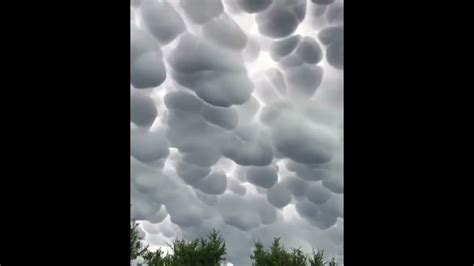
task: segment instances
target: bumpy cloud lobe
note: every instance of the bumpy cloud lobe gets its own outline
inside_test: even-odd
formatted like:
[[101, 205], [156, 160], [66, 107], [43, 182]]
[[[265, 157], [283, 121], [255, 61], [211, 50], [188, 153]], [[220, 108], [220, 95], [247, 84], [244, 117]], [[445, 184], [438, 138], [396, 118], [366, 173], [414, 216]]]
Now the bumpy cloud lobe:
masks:
[[311, 252], [311, 248], [322, 249], [342, 265], [343, 195], [342, 112], [343, 96], [343, 2], [339, 0], [224, 0], [132, 0], [131, 5], [131, 185], [132, 218], [141, 221], [140, 230], [151, 247], [166, 247], [166, 242], [176, 237], [191, 239], [205, 235], [212, 227], [220, 230], [225, 238], [228, 250], [227, 259], [235, 265], [250, 265], [250, 247], [256, 238], [268, 245], [275, 236], [280, 236], [288, 248], [302, 247], [305, 252]]
[[145, 24], [148, 28], [150, 33], [154, 35], [159, 42], [164, 45], [172, 41], [181, 33], [186, 29], [183, 20], [179, 14], [170, 4], [166, 2], [162, 2], [154, 0], [144, 0], [141, 6], [142, 16]]
[[199, 0], [201, 1], [194, 0], [188, 1], [190, 0], [180, 0], [180, 5], [184, 11], [184, 12], [189, 18], [192, 22], [199, 24], [203, 24], [216, 17], [223, 12], [223, 6], [221, 0]]
[[139, 29], [132, 25], [131, 30], [132, 41], [131, 44], [131, 83], [136, 89], [140, 89], [156, 87], [163, 83], [166, 78], [166, 71], [162, 56], [162, 52], [156, 40], [148, 33]]
[[274, 0], [270, 6], [256, 16], [256, 20], [260, 33], [271, 38], [282, 38], [288, 36], [293, 33], [304, 19], [306, 14], [306, 0], [295, 0], [291, 1], [285, 0]]

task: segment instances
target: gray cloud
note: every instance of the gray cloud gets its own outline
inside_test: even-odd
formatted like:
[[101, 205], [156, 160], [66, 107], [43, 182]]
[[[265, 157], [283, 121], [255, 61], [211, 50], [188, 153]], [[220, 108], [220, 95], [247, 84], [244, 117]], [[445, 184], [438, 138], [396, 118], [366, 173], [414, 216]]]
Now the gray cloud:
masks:
[[246, 191], [246, 189], [239, 181], [232, 179], [231, 178], [229, 185], [229, 190], [233, 192], [238, 195], [242, 196], [245, 195]]
[[155, 102], [146, 94], [136, 90], [132, 89], [131, 94], [131, 110], [130, 112], [131, 122], [135, 123], [135, 125], [145, 127], [150, 127], [155, 120], [157, 116], [157, 110]]
[[183, 20], [180, 15], [169, 3], [164, 1], [148, 0], [143, 0], [141, 7], [143, 19], [149, 30], [163, 46], [172, 41], [180, 34], [186, 30], [186, 27]]
[[305, 195], [309, 184], [308, 182], [299, 178], [295, 176], [288, 176], [283, 179], [282, 184], [283, 185], [287, 188], [294, 197], [299, 198]]
[[263, 188], [270, 188], [277, 182], [278, 176], [277, 170], [276, 167], [272, 166], [265, 166], [259, 167], [253, 166], [247, 168], [246, 175], [247, 181], [255, 185], [259, 186]]
[[[242, 132], [242, 127], [241, 130], [238, 132], [240, 137], [236, 136], [231, 136], [223, 145], [223, 153], [227, 158], [231, 159], [236, 163], [240, 165], [247, 166], [265, 166], [270, 164], [273, 158], [273, 154], [272, 147], [268, 140], [265, 137], [265, 133], [255, 133], [259, 135], [255, 137], [250, 137], [246, 139], [242, 138], [244, 134], [249, 132]], [[248, 129], [252, 130], [251, 128]]]
[[308, 181], [318, 181], [326, 179], [330, 174], [330, 169], [328, 169], [326, 165], [322, 164], [323, 165], [312, 165], [297, 163], [292, 161], [288, 161], [286, 165], [286, 166], [289, 170], [293, 172], [299, 177]]
[[308, 65], [303, 65], [291, 68], [285, 71], [285, 77], [288, 83], [289, 93], [295, 97], [304, 98], [310, 98], [315, 92], [322, 82], [323, 70], [320, 66]]
[[152, 247], [163, 246], [175, 236], [189, 240], [204, 236], [212, 227], [220, 231], [226, 239], [227, 260], [237, 265], [250, 265], [249, 256], [254, 239], [268, 244], [279, 235], [287, 248], [302, 247], [308, 254], [312, 248], [325, 250], [326, 256], [335, 256], [340, 264], [343, 260], [342, 247], [343, 225], [343, 162], [342, 144], [343, 92], [343, 17], [342, 1], [268, 0], [257, 1], [235, 0], [211, 0], [199, 1], [177, 0], [133, 0], [131, 4], [131, 182], [131, 218], [142, 221], [141, 232]]
[[228, 108], [224, 108], [210, 105], [206, 104], [201, 111], [204, 118], [210, 123], [221, 127], [225, 129], [232, 130], [237, 126], [238, 122], [238, 115], [236, 109], [232, 107]]
[[[323, 52], [319, 44], [313, 37], [309, 36], [293, 35], [293, 36], [273, 42], [270, 48], [270, 52], [272, 59], [279, 63], [282, 68], [287, 69], [300, 66], [304, 68], [309, 67], [304, 64], [317, 64], [323, 59]], [[314, 80], [308, 80], [308, 78], [302, 77], [298, 77], [299, 82], [302, 83], [307, 80], [310, 82], [314, 82]], [[298, 72], [305, 72], [301, 70]], [[322, 77], [322, 72], [321, 75], [317, 74]], [[295, 71], [294, 69], [290, 71]]]
[[156, 87], [163, 83], [166, 78], [166, 71], [163, 60], [163, 55], [158, 43], [150, 34], [133, 26], [131, 28], [131, 84], [138, 89]]
[[162, 58], [162, 53], [158, 50], [144, 53], [137, 57], [133, 62], [131, 66], [131, 82], [134, 87], [138, 89], [155, 87], [160, 85], [166, 78], [166, 72]]
[[284, 185], [280, 184], [276, 184], [276, 185], [269, 189], [266, 195], [267, 195], [267, 200], [274, 206], [278, 208], [282, 208], [289, 204], [291, 201], [291, 194], [289, 190]]
[[247, 36], [236, 22], [230, 17], [226, 15], [223, 15], [212, 20], [206, 23], [203, 27], [203, 36], [212, 40], [224, 47], [234, 50], [243, 50], [246, 46], [248, 40]]
[[280, 40], [276, 41], [271, 44], [271, 48], [270, 52], [273, 59], [273, 60], [277, 61], [281, 58], [288, 55], [295, 50], [299, 43], [302, 37], [301, 35], [293, 35], [293, 36]]
[[326, 127], [321, 125], [313, 124], [306, 120], [296, 114], [285, 112], [279, 116], [272, 126], [272, 140], [275, 147], [279, 151], [284, 155], [299, 163], [312, 164], [316, 164], [325, 163], [331, 160], [337, 141]]
[[328, 45], [336, 41], [337, 41], [343, 37], [343, 28], [338, 26], [331, 26], [325, 28], [319, 32], [318, 37], [322, 44], [327, 45]]
[[320, 5], [327, 5], [331, 4], [335, 2], [335, 0], [311, 0], [312, 3]]
[[330, 24], [334, 24], [341, 25], [343, 22], [343, 5], [341, 2], [337, 2], [331, 5], [330, 5], [326, 14], [327, 19]]
[[162, 159], [166, 158], [169, 154], [168, 143], [163, 129], [159, 129], [161, 130], [143, 132], [139, 131], [133, 131], [131, 137], [131, 155], [136, 159], [142, 162], [147, 163], [156, 161]]
[[174, 91], [166, 94], [164, 98], [166, 106], [170, 109], [176, 109], [189, 112], [200, 112], [203, 106], [202, 101], [201, 101], [195, 96], [189, 93], [184, 92], [180, 91]]
[[197, 188], [199, 189], [206, 194], [217, 195], [224, 193], [227, 187], [227, 177], [225, 173], [223, 172], [214, 172], [209, 175], [200, 182], [198, 183]]
[[312, 182], [309, 186], [306, 191], [306, 196], [312, 203], [320, 205], [328, 201], [331, 196], [331, 191], [324, 187], [321, 182], [316, 183]]
[[225, 195], [220, 198], [218, 205], [219, 211], [222, 216], [225, 223], [229, 225], [233, 226], [245, 231], [258, 226], [261, 222], [260, 217], [256, 210], [254, 205], [251, 205], [249, 201], [244, 198], [232, 195]]
[[246, 45], [243, 51], [243, 56], [245, 60], [245, 61], [250, 62], [255, 61], [258, 57], [261, 49], [257, 38], [253, 36], [248, 36]]
[[281, 95], [285, 95], [287, 90], [286, 80], [285, 79], [282, 72], [279, 69], [275, 68], [269, 68], [265, 73], [268, 80], [274, 89]]
[[[312, 15], [317, 18], [322, 17], [326, 12], [328, 8], [328, 6], [326, 5], [317, 5], [312, 7]], [[332, 1], [330, 0], [325, 0], [328, 1]]]
[[236, 0], [236, 3], [237, 1], [239, 7], [246, 12], [251, 14], [254, 13], [262, 12], [272, 4], [273, 0]]
[[304, 19], [306, 10], [306, 1], [304, 0], [287, 1], [281, 0], [274, 0], [270, 6], [264, 11], [256, 15], [256, 20], [260, 33], [271, 38], [282, 38], [288, 36], [294, 32], [298, 26]]
[[326, 57], [329, 64], [334, 67], [338, 69], [342, 69], [343, 67], [343, 41], [342, 39], [338, 39], [330, 44], [327, 49], [326, 53]]
[[180, 0], [179, 2], [185, 13], [194, 23], [201, 24], [205, 23], [221, 14], [223, 11], [223, 6], [220, 0], [202, 0], [198, 1], [192, 0], [191, 1], [187, 0]]
[[316, 64], [320, 62], [323, 56], [321, 48], [317, 42], [311, 37], [307, 36], [305, 36], [301, 41], [298, 46], [298, 47], [295, 52], [302, 60], [304, 63], [311, 64]]
[[203, 167], [180, 161], [176, 167], [177, 174], [187, 183], [190, 184], [195, 184], [197, 183], [207, 176], [211, 172], [210, 168]]
[[198, 96], [210, 104], [222, 107], [228, 107], [234, 104], [243, 104], [248, 100], [252, 92], [253, 86], [247, 75], [240, 56], [195, 36], [189, 35], [185, 35], [180, 40], [178, 46], [173, 52], [168, 60], [174, 71], [173, 76], [177, 82], [186, 87], [195, 91]]

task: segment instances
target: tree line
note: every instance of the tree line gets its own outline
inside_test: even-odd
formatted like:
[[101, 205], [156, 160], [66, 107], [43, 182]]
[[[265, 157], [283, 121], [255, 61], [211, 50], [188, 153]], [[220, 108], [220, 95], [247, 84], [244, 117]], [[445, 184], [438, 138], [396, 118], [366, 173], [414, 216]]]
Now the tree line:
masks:
[[[210, 231], [205, 238], [200, 238], [190, 241], [186, 241], [182, 239], [177, 239], [169, 245], [172, 250], [172, 252], [166, 254], [161, 250], [152, 251], [148, 250], [148, 246], [144, 245], [137, 229], [138, 225], [136, 222], [132, 222], [130, 240], [131, 238], [131, 260], [135, 260], [139, 257], [142, 265], [155, 266], [218, 266], [225, 262], [226, 248], [225, 241], [221, 234], [215, 230]], [[324, 251], [313, 252], [309, 255], [305, 255], [300, 248], [296, 249], [286, 250], [280, 242], [280, 238], [276, 237], [267, 250], [260, 241], [255, 242], [253, 252], [250, 256], [253, 266], [337, 266], [334, 257], [330, 261], [324, 260]]]

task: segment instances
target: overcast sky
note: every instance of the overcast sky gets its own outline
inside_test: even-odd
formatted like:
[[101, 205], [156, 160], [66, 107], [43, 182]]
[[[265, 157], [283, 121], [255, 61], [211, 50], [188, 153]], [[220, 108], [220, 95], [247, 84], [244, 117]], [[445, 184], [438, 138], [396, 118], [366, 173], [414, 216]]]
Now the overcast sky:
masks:
[[152, 248], [162, 247], [176, 237], [188, 239], [203, 236], [212, 228], [220, 230], [226, 240], [228, 261], [236, 265], [250, 265], [251, 246], [256, 239], [268, 244], [278, 235], [287, 248], [302, 247], [308, 254], [312, 248], [325, 250], [326, 256], [335, 256], [341, 266], [343, 257], [343, 79], [343, 1], [329, 0], [131, 0], [131, 184], [132, 218], [140, 221], [143, 235]]

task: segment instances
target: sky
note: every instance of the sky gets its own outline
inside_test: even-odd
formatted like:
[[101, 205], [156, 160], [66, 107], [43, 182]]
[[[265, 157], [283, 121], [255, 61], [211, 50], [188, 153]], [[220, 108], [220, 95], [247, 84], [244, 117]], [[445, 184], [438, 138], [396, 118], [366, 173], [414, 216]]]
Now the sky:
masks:
[[204, 236], [213, 228], [219, 230], [227, 242], [227, 261], [239, 266], [250, 265], [251, 248], [257, 239], [267, 245], [276, 237], [281, 237], [286, 248], [302, 248], [304, 252], [323, 249], [328, 257], [334, 256], [339, 265], [343, 264], [343, 0], [131, 0], [131, 7], [131, 218], [141, 222], [139, 229], [151, 249], [166, 248], [166, 244], [177, 237], [189, 240]]

